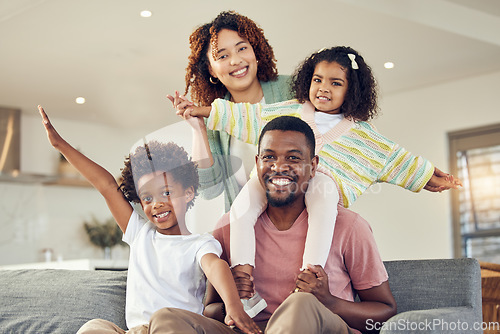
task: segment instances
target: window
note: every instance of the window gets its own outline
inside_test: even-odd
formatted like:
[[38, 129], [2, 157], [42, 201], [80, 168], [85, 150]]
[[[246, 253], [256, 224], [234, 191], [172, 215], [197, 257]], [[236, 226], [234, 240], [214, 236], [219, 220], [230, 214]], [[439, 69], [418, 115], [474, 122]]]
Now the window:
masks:
[[463, 256], [476, 258], [481, 261], [500, 263], [500, 124], [448, 133], [450, 149], [450, 160], [451, 172], [462, 180], [464, 187], [458, 191], [452, 191], [453, 228], [454, 232], [454, 249], [455, 257]]

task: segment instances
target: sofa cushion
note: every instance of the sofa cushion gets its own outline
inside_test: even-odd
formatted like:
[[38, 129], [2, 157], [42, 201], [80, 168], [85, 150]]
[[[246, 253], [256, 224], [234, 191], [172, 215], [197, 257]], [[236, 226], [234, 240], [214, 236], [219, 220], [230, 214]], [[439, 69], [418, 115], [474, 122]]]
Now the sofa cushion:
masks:
[[480, 311], [481, 305], [481, 288], [479, 263], [476, 259], [466, 258], [453, 259], [412, 260], [384, 261], [389, 277], [390, 288], [397, 302], [398, 313], [413, 310], [435, 309], [445, 307], [474, 307], [475, 312]]
[[75, 333], [87, 321], [94, 318], [102, 318], [113, 322], [122, 328], [126, 328], [124, 316], [126, 280], [127, 273], [123, 271], [83, 271], [55, 270], [0, 270], [0, 294], [1, 298], [0, 309], [0, 333]]

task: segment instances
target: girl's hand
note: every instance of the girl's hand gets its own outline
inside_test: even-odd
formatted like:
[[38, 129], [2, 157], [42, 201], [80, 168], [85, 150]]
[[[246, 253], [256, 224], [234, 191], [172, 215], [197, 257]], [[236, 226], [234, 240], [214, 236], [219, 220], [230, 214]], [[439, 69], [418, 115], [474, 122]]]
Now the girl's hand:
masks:
[[443, 172], [437, 168], [435, 168], [432, 177], [424, 187], [424, 189], [433, 192], [440, 192], [451, 189], [456, 189], [463, 186], [461, 181], [452, 175]]
[[242, 331], [249, 334], [262, 333], [260, 329], [252, 319], [248, 315], [244, 310], [242, 305], [238, 300], [239, 304], [232, 306], [226, 304], [226, 310], [227, 314], [224, 321], [228, 326], [236, 326]]
[[38, 108], [40, 115], [41, 115], [43, 124], [46, 130], [48, 139], [50, 143], [54, 148], [58, 148], [61, 144], [65, 142], [64, 140], [58, 133], [52, 125], [48, 117], [43, 108], [39, 105], [38, 104]]

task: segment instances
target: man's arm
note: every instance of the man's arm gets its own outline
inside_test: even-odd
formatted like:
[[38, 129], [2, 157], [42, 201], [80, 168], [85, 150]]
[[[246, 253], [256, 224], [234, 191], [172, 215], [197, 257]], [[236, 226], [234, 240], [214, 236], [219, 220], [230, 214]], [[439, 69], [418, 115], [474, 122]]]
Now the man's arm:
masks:
[[341, 299], [332, 295], [329, 290], [328, 277], [322, 266], [311, 266], [309, 264], [308, 269], [298, 275], [297, 286], [300, 291], [312, 293], [330, 310], [339, 316], [351, 327], [359, 330], [365, 332], [368, 319], [374, 322], [383, 322], [396, 314], [396, 303], [390, 290], [388, 280], [378, 286], [363, 290], [357, 290], [361, 302], [353, 302]]

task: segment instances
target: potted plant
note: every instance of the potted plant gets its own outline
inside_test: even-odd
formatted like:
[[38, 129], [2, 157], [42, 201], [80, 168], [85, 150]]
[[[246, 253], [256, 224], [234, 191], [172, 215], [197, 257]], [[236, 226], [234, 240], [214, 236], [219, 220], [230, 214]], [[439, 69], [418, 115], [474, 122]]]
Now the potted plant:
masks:
[[91, 243], [97, 246], [102, 248], [104, 252], [104, 259], [111, 259], [111, 248], [118, 244], [122, 245], [126, 244], [122, 240], [122, 236], [123, 234], [119, 227], [116, 223], [112, 217], [102, 222], [98, 221], [93, 215], [90, 222], [84, 222], [84, 227], [89, 237]]

